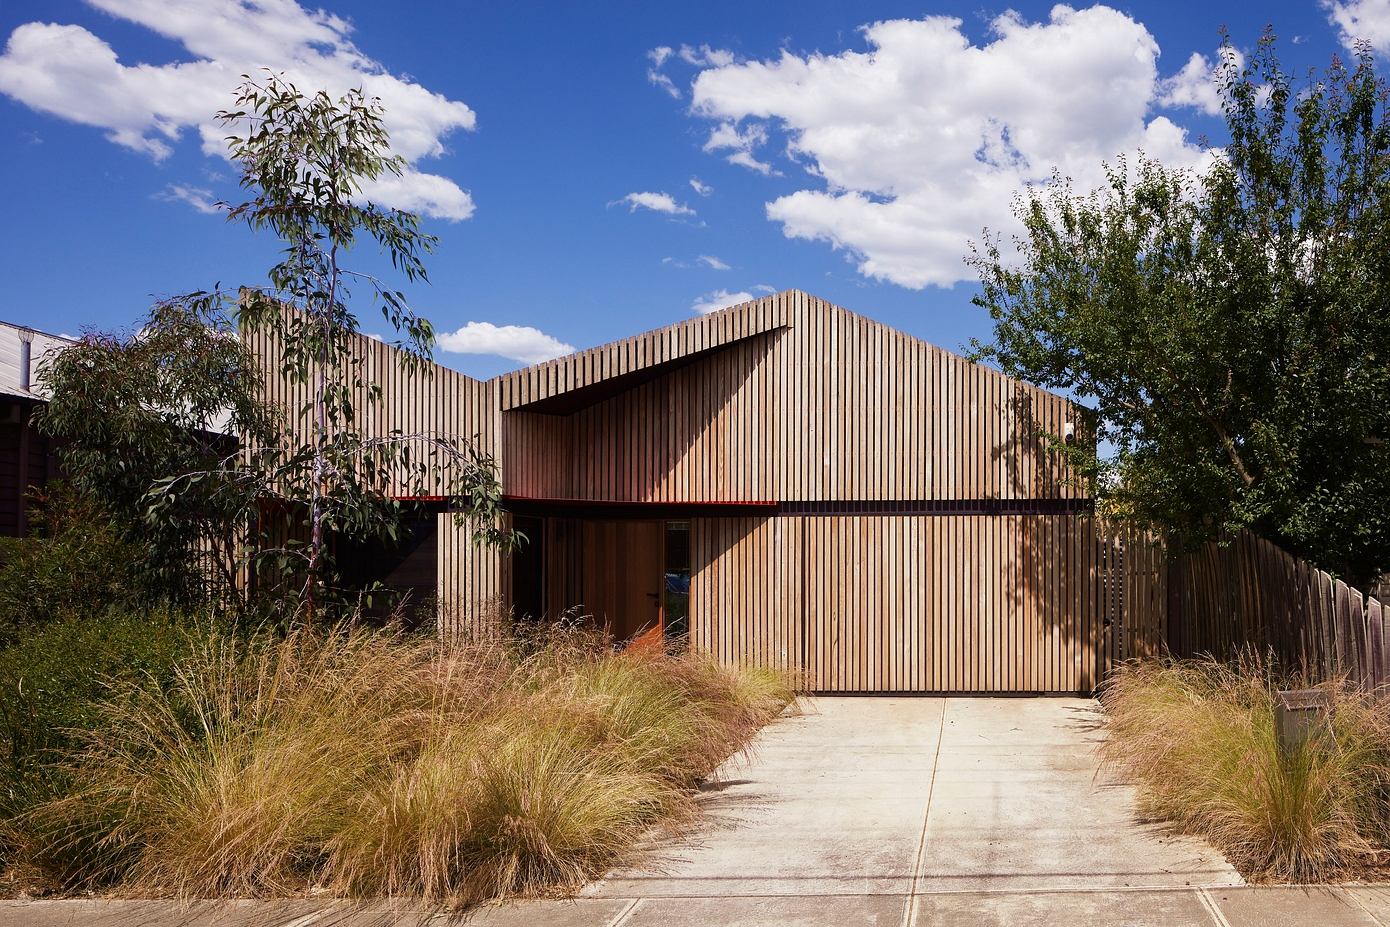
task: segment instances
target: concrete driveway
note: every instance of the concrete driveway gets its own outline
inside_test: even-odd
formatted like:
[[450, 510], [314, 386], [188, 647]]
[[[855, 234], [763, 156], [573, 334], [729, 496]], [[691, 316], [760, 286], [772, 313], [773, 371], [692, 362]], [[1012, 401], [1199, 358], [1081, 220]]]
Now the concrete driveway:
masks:
[[688, 838], [660, 846], [644, 869], [619, 872], [585, 892], [587, 897], [670, 897], [908, 895], [966, 891], [1171, 888], [1240, 885], [1242, 880], [1221, 855], [1200, 840], [1171, 836], [1136, 822], [1132, 790], [1099, 776], [1096, 749], [1100, 716], [1095, 702], [1086, 699], [841, 697], [807, 700], [800, 716], [783, 720], [762, 732], [749, 759], [728, 763], [703, 797], [710, 822]]

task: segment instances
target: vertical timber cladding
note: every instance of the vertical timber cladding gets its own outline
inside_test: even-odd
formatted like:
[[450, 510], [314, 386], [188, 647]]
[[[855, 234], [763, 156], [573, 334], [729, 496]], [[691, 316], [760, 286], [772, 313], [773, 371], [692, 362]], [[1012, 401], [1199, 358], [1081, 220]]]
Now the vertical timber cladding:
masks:
[[693, 646], [716, 657], [722, 664], [738, 666], [761, 665], [796, 671], [805, 669], [806, 616], [802, 596], [805, 577], [802, 558], [805, 519], [782, 517], [692, 518], [691, 522], [690, 636]]
[[1101, 547], [1094, 519], [1086, 515], [852, 515], [692, 520], [691, 632], [694, 645], [733, 665], [759, 664], [802, 670], [809, 689], [835, 692], [1089, 692], [1103, 672], [1103, 611], [1098, 580]]
[[[654, 332], [498, 377], [507, 493], [531, 498], [647, 502], [1007, 500], [1065, 499], [1083, 496], [1037, 434], [1038, 427], [1058, 435], [1071, 410], [1068, 401], [798, 291], [787, 291]], [[609, 395], [581, 398], [604, 383], [619, 383], [645, 366], [656, 374]], [[553, 405], [568, 394], [577, 400], [571, 408]]]
[[[805, 514], [729, 518], [691, 512], [693, 643], [729, 664], [755, 663], [804, 668], [814, 688], [830, 691], [1088, 691], [1104, 665], [1099, 548], [1091, 517], [1078, 514], [1006, 514], [1066, 509], [1028, 503], [1077, 501], [1083, 494], [1038, 433], [1059, 434], [1074, 412], [1067, 401], [801, 292], [789, 291], [502, 377], [499, 384], [507, 493], [537, 499], [648, 503], [776, 502]], [[553, 559], [547, 600], [554, 606], [582, 592], [560, 574], [583, 564], [576, 555], [565, 571]]]
[[470, 525], [457, 525], [452, 514], [445, 512], [437, 515], [438, 544], [437, 553], [437, 583], [438, 613], [441, 633], [476, 638], [485, 636], [493, 630], [507, 607], [510, 596], [510, 559], [495, 548], [474, 544]]
[[[432, 438], [464, 438], [474, 441], [479, 449], [497, 458], [500, 414], [495, 381], [482, 382], [436, 364], [410, 365], [401, 351], [376, 339], [355, 335], [351, 349], [359, 361], [362, 383], [352, 396], [358, 414], [352, 426], [366, 438], [415, 437], [417, 453], [430, 453], [427, 442]], [[471, 541], [471, 530], [454, 526], [452, 516], [441, 514], [436, 525], [439, 533], [437, 591], [443, 618], [466, 628], [475, 625], [481, 616], [509, 594], [505, 556], [495, 549], [477, 548]], [[303, 384], [280, 376], [280, 346], [270, 331], [242, 334], [246, 343], [263, 365], [265, 399], [281, 410], [286, 428], [292, 435], [306, 429], [314, 390], [312, 374]], [[398, 479], [388, 490], [395, 495], [416, 494], [428, 497], [444, 495], [443, 481], [413, 491]], [[373, 383], [380, 388], [379, 396], [370, 401], [368, 390]]]

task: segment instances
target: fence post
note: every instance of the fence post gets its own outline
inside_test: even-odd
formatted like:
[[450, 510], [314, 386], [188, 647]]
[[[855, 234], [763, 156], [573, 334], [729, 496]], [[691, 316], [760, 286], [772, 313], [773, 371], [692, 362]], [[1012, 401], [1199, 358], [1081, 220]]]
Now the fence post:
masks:
[[1330, 696], [1325, 690], [1312, 689], [1308, 690], [1280, 690], [1275, 693], [1275, 718], [1276, 734], [1280, 755], [1285, 758], [1294, 755], [1309, 741], [1319, 737], [1327, 731], [1330, 712]]
[[1184, 657], [1189, 656], [1185, 649], [1183, 594], [1185, 587], [1185, 553], [1168, 540], [1163, 547], [1167, 570], [1166, 607], [1166, 622], [1165, 633], [1167, 649], [1175, 657]]

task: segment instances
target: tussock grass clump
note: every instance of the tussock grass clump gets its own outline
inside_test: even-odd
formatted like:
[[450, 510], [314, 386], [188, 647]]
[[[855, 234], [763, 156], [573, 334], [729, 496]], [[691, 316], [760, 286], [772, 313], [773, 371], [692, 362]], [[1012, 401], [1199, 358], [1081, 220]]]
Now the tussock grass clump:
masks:
[[1333, 708], [1327, 730], [1300, 749], [1282, 754], [1276, 737], [1274, 692], [1281, 688], [1312, 688], [1305, 684], [1284, 680], [1254, 659], [1246, 659], [1233, 666], [1210, 660], [1129, 663], [1102, 688], [1101, 699], [1109, 715], [1109, 736], [1101, 751], [1108, 764], [1135, 783], [1143, 811], [1211, 841], [1250, 880], [1305, 883], [1354, 878], [1385, 862], [1390, 851], [1390, 705], [1340, 680], [1316, 685], [1330, 695]]
[[596, 636], [570, 631], [519, 644], [452, 645], [394, 630], [347, 629], [326, 633], [296, 632], [241, 641], [209, 633], [168, 685], [130, 685], [105, 704], [106, 715], [64, 764], [71, 791], [39, 804], [9, 826], [9, 836], [29, 864], [43, 867], [66, 886], [144, 896], [194, 898], [284, 895], [325, 888], [343, 897], [406, 896], [459, 905], [503, 897], [571, 890], [630, 856], [640, 835], [656, 824], [681, 822], [692, 812], [691, 788], [780, 711], [794, 693], [776, 673], [730, 671], [700, 656], [649, 649], [616, 650]]

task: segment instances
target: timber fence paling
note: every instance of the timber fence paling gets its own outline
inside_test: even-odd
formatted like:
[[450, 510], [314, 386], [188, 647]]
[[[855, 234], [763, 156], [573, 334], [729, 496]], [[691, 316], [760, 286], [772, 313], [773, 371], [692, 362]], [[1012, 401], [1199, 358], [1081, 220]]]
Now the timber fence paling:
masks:
[[[1281, 669], [1302, 673], [1314, 681], [1342, 675], [1370, 691], [1390, 686], [1390, 608], [1246, 530], [1222, 543], [1210, 542], [1192, 552], [1165, 554], [1160, 540], [1129, 529], [1120, 535], [1124, 550], [1118, 563], [1127, 591], [1122, 615], [1124, 658], [1152, 656], [1142, 644], [1138, 628], [1164, 627], [1169, 653], [1179, 658], [1208, 654], [1227, 660], [1247, 650], [1274, 657]], [[1140, 563], [1154, 562], [1163, 578], [1153, 586], [1158, 596], [1140, 594]]]

